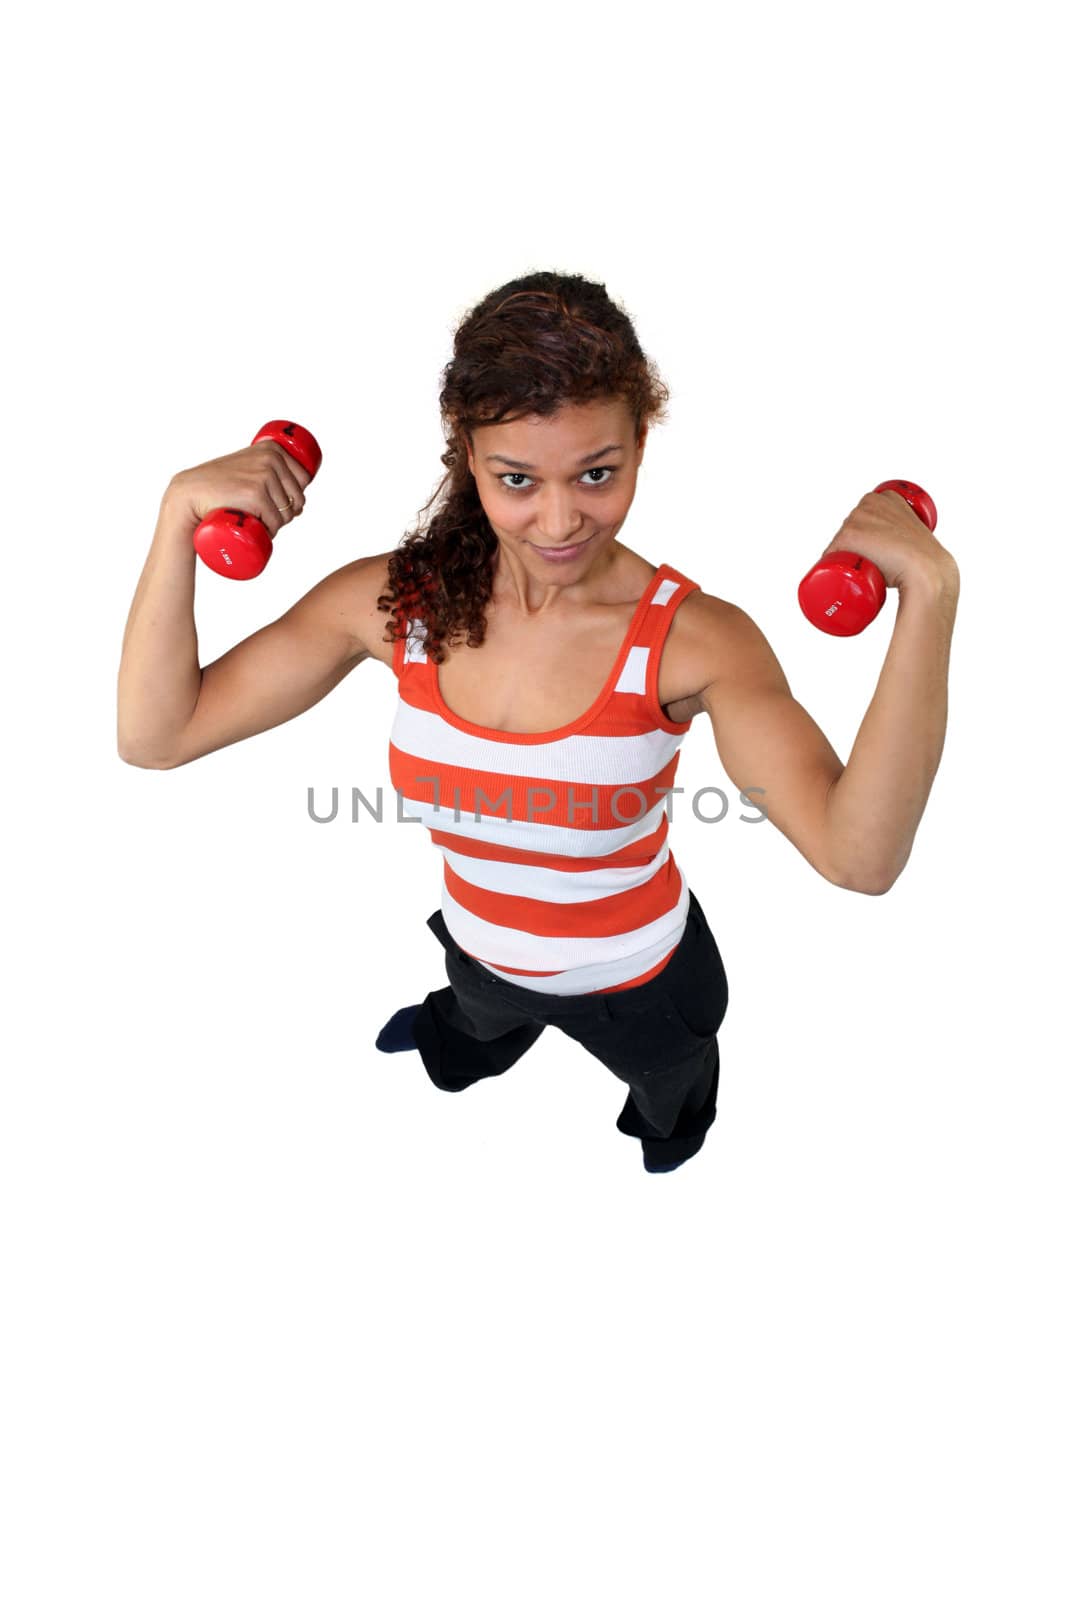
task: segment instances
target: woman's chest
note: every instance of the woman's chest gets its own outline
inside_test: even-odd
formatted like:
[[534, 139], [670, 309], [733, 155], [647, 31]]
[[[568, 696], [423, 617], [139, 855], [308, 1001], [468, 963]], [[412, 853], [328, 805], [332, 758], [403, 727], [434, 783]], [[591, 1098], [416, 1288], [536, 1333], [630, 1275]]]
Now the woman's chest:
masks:
[[[604, 608], [606, 613], [563, 631], [493, 619], [483, 644], [475, 650], [463, 644], [451, 650], [437, 672], [439, 693], [447, 709], [463, 720], [502, 732], [531, 734], [553, 731], [578, 719], [595, 704], [615, 668], [633, 616], [633, 607]], [[656, 688], [665, 715], [673, 721], [686, 721], [700, 712], [699, 686], [687, 681], [693, 675], [672, 629], [663, 645]]]

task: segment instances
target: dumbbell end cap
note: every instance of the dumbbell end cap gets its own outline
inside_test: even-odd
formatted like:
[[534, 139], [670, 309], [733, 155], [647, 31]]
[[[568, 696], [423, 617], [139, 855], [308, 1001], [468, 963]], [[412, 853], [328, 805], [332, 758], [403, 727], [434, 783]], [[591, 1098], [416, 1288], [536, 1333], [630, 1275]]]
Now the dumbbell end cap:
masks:
[[273, 552], [273, 544], [267, 529], [259, 519], [247, 513], [227, 508], [220, 508], [201, 521], [193, 533], [193, 545], [199, 557], [209, 568], [220, 576], [239, 581], [254, 578], [263, 571]]
[[878, 493], [892, 491], [904, 498], [914, 512], [932, 533], [935, 529], [937, 524], [937, 509], [932, 499], [921, 486], [909, 480], [899, 479], [891, 479], [880, 483], [873, 492]]
[[852, 552], [836, 550], [812, 567], [799, 584], [797, 594], [798, 602], [805, 617], [821, 631], [836, 637], [852, 636], [864, 630], [880, 612], [886, 598], [886, 587], [883, 575], [874, 564]]
[[322, 459], [322, 450], [309, 430], [294, 422], [285, 420], [274, 420], [262, 426], [253, 439], [252, 444], [268, 439], [279, 444], [314, 477], [319, 469]]

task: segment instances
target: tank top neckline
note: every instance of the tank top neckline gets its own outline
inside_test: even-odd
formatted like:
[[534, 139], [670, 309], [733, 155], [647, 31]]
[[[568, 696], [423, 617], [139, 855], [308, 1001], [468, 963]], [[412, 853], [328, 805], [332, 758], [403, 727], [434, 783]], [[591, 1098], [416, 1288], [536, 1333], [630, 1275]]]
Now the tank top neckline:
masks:
[[659, 565], [649, 580], [637, 604], [608, 676], [597, 697], [590, 707], [566, 725], [543, 732], [527, 733], [494, 729], [465, 719], [452, 711], [444, 702], [439, 684], [437, 663], [427, 656], [432, 701], [439, 715], [454, 727], [482, 738], [509, 743], [531, 743], [552, 742], [578, 732], [596, 717], [609, 700], [645, 613], [666, 572], [672, 568], [665, 562]]

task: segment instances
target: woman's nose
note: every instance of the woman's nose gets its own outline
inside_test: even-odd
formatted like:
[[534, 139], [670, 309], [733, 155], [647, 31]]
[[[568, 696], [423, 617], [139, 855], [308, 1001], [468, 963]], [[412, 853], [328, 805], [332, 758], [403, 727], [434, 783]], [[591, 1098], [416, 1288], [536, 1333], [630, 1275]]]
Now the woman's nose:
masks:
[[550, 492], [545, 495], [538, 519], [538, 529], [544, 543], [558, 543], [574, 536], [582, 527], [582, 512], [572, 505], [565, 493], [553, 497]]

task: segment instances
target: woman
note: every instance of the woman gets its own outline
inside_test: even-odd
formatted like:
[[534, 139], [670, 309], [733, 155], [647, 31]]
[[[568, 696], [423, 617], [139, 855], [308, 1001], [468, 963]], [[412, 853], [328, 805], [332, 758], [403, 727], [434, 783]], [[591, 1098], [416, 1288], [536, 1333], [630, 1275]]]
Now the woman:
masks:
[[847, 767], [790, 692], [778, 661], [752, 619], [666, 562], [654, 564], [619, 542], [651, 425], [663, 416], [668, 393], [624, 313], [597, 282], [544, 271], [508, 282], [472, 308], [457, 330], [440, 397], [448, 444], [441, 508], [394, 550], [354, 561], [325, 578], [281, 617], [201, 670], [193, 616], [193, 528], [213, 507], [236, 504], [257, 514], [272, 534], [302, 512], [309, 474], [276, 445], [267, 442], [177, 474], [164, 495], [154, 541], [130, 611], [119, 676], [119, 755], [136, 765], [171, 768], [288, 720], [313, 705], [369, 656], [394, 670], [399, 690], [389, 769], [405, 815], [422, 819], [444, 860], [443, 903], [427, 922], [444, 947], [448, 985], [392, 1016], [376, 1038], [382, 1051], [417, 1048], [433, 1083], [451, 1092], [507, 1070], [551, 1023], [577, 1041], [629, 1086], [617, 1128], [641, 1140], [646, 1171], [671, 1171], [699, 1150], [716, 1113], [719, 1029], [729, 1000], [726, 973], [712, 932], [668, 845], [669, 803], [681, 743], [694, 717], [708, 711], [725, 771], [827, 880], [858, 892], [883, 893], [903, 868], [936, 771], [944, 738], [948, 651], [959, 581], [954, 561], [899, 495], [866, 495], [830, 544], [870, 557], [902, 594], [888, 659]]

